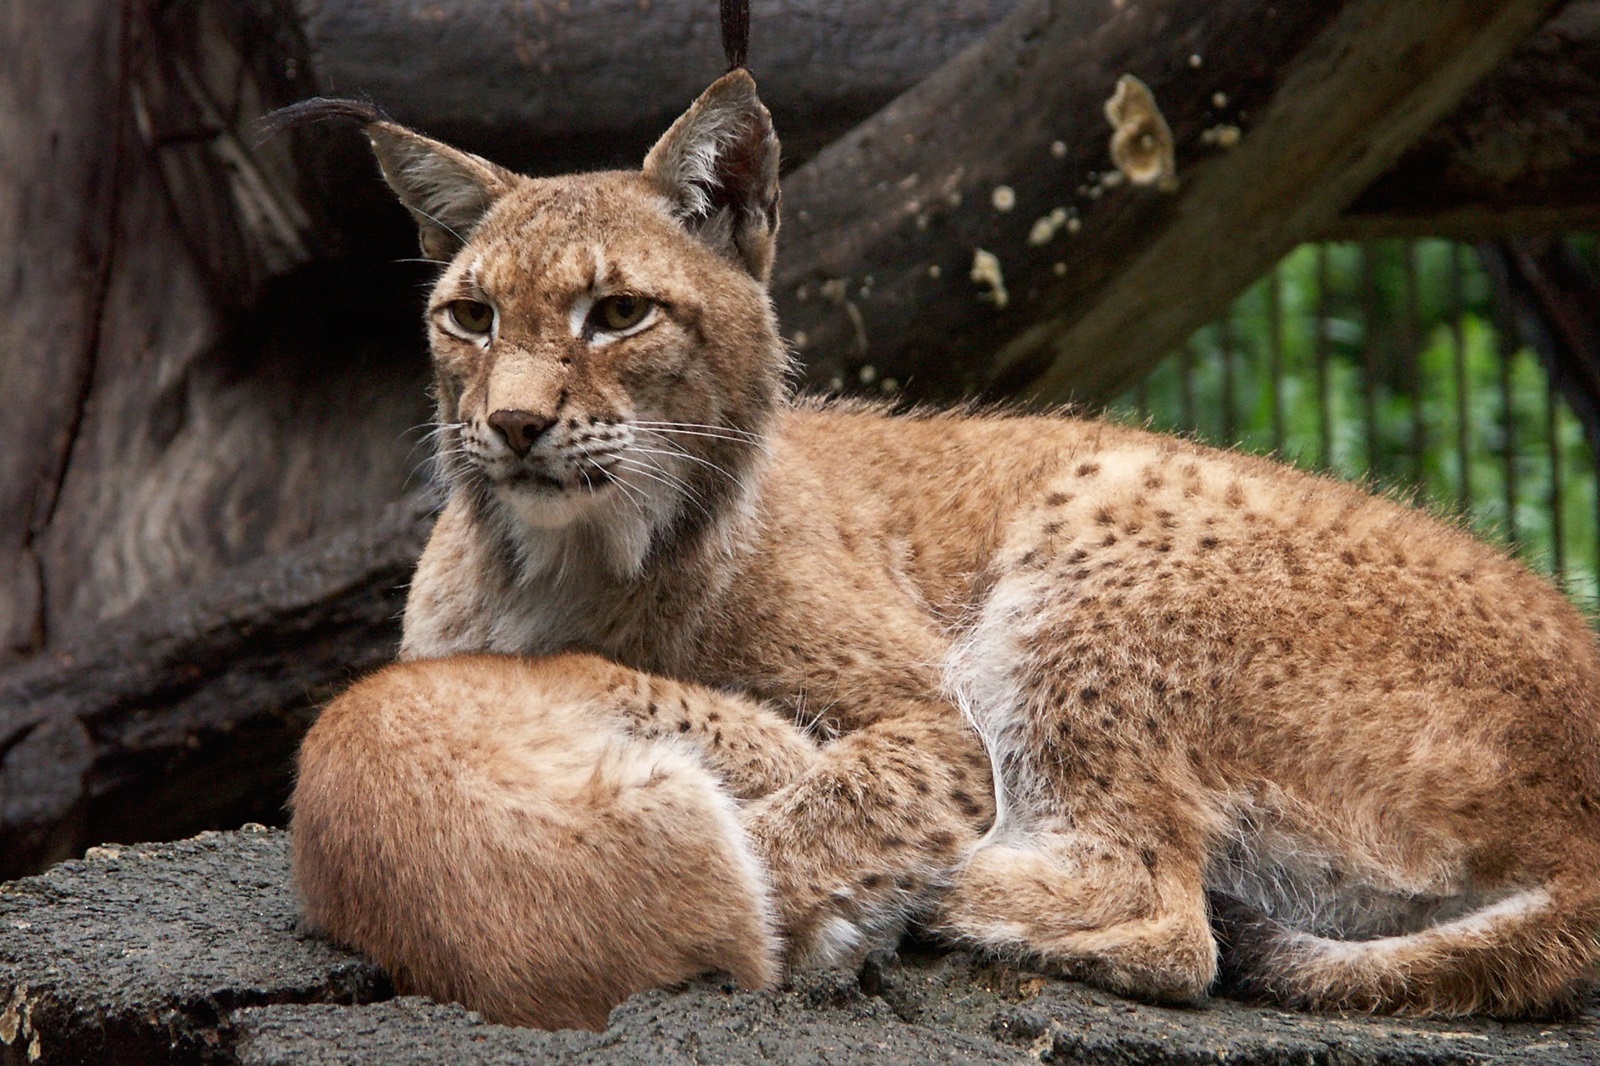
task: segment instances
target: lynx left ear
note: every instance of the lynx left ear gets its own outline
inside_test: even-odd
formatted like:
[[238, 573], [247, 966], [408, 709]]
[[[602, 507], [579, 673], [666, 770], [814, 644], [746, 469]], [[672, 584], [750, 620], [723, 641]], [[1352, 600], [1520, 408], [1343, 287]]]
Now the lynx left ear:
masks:
[[759, 100], [753, 78], [744, 69], [733, 70], [711, 85], [647, 154], [643, 172], [661, 185], [681, 222], [713, 248], [742, 264], [757, 278], [766, 282], [774, 259], [779, 203], [779, 147], [768, 111]]

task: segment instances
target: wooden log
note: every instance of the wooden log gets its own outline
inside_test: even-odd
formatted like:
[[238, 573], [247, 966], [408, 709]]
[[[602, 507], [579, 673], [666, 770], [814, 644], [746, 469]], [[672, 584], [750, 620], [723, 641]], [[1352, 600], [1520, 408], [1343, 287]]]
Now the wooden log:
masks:
[[[632, 164], [720, 63], [714, 20], [698, 0], [605, 0], [564, 10], [503, 0], [443, 0], [422, 12], [378, 0], [297, 0], [296, 25], [306, 38], [307, 71], [322, 93], [363, 95], [389, 108], [397, 118], [519, 169], [543, 173], [586, 167]], [[1471, 238], [1600, 225], [1600, 195], [1592, 178], [1600, 147], [1600, 0], [1574, 0], [1522, 45], [1417, 143], [1328, 232], [1335, 237], [1455, 235]], [[751, 61], [784, 141], [786, 166], [803, 162], [975, 41], [1014, 9], [1017, 0], [904, 0], [866, 5], [830, 0], [758, 6]], [[356, 166], [354, 151], [338, 165]]]
[[1562, 9], [1466, 95], [1452, 113], [1421, 137], [1331, 225], [1326, 235], [1338, 239], [1434, 236], [1471, 240], [1600, 229], [1600, 0], [1576, 0]]
[[[376, 0], [295, 0], [316, 80], [325, 94], [365, 96], [389, 110], [395, 118], [526, 173], [547, 173], [600, 166], [636, 166], [656, 137], [724, 66], [715, 5], [707, 0], [592, 0], [578, 5], [530, 4], [522, 0], [435, 0], [424, 9]], [[807, 158], [953, 57], [1014, 7], [1017, 0], [879, 0], [870, 4], [838, 0], [756, 4], [748, 60], [781, 132], [788, 161]]]
[[[1316, 235], [1550, 11], [1547, 0], [1482, 5], [1465, 0], [1421, 6], [1362, 0], [1338, 4], [1232, 4], [1201, 0], [1105, 7], [1028, 1], [988, 37], [785, 180], [790, 222], [775, 284], [781, 318], [806, 356], [809, 380], [822, 384], [891, 379], [920, 397], [1025, 391], [1039, 402], [1105, 398], [1126, 387], [1295, 245]], [[1176, 151], [1176, 183], [1135, 184], [1107, 163], [1108, 126], [1093, 119], [1116, 86], [1110, 71], [1134, 74], [1152, 89]]]
[[348, 286], [318, 263], [281, 276], [311, 255], [288, 181], [295, 171], [287, 143], [259, 145], [240, 126], [254, 114], [303, 94], [308, 86], [284, 76], [266, 5], [189, 3], [54, 6], [22, 2], [0, 45], [0, 90], [14, 105], [0, 110], [0, 275], [10, 287], [7, 314], [0, 317], [0, 378], [12, 410], [0, 423], [0, 663], [71, 642], [81, 630], [161, 591], [205, 581], [234, 565], [368, 516], [398, 496], [412, 468], [405, 431], [427, 420], [426, 365], [403, 307], [417, 274], [382, 286], [384, 314], [370, 314], [361, 297], [374, 286]]
[[121, 105], [126, 94], [124, 22], [119, 6], [95, 0], [64, 0], [56, 5], [22, 4], [8, 11], [6, 34], [0, 34], [0, 157], [0, 278], [6, 292], [6, 310], [0, 317], [0, 388], [9, 408], [0, 425], [0, 660], [39, 644], [43, 582], [36, 538], [52, 519], [92, 373], [110, 261], [119, 163], [128, 141]]
[[369, 524], [237, 568], [197, 589], [144, 602], [136, 610], [84, 632], [71, 644], [38, 656], [0, 676], [0, 879], [16, 877], [101, 841], [176, 837], [212, 826], [281, 819], [295, 749], [317, 706], [362, 673], [392, 658], [398, 641], [403, 592], [431, 521], [432, 503], [426, 493], [394, 505]]

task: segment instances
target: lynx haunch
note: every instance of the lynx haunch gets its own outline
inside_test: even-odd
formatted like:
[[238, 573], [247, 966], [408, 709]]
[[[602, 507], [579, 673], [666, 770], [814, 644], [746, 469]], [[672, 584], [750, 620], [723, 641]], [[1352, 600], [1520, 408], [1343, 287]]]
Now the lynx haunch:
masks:
[[[786, 398], [787, 358], [765, 292], [777, 233], [777, 141], [747, 73], [716, 82], [650, 151], [642, 171], [527, 179], [342, 103], [306, 105], [362, 117], [384, 172], [444, 268], [428, 307], [448, 502], [415, 575], [399, 665], [334, 706], [307, 739], [295, 812], [298, 873], [311, 919], [389, 964], [402, 984], [532, 1023], [595, 1022], [628, 991], [713, 967], [764, 984], [780, 947], [791, 964], [851, 960], [919, 917], [947, 937], [1148, 998], [1194, 1002], [1224, 975], [1241, 991], [1307, 1008], [1516, 1015], [1551, 1010], [1592, 974], [1600, 929], [1600, 660], [1590, 628], [1551, 586], [1468, 534], [1402, 505], [1272, 463], [1093, 420], [966, 412], [901, 415]], [[661, 864], [663, 826], [675, 828], [694, 878]], [[540, 998], [582, 969], [579, 1003], [550, 1008]]]

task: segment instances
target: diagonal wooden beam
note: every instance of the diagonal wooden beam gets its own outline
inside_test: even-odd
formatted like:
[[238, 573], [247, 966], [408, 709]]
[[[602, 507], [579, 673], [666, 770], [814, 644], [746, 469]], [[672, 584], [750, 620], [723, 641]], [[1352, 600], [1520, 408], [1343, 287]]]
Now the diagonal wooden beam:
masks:
[[[915, 376], [918, 397], [1022, 390], [1038, 401], [1105, 398], [1132, 381], [1296, 244], [1313, 237], [1553, 9], [1551, 0], [1401, 4], [1381, 0], [1267, 5], [1196, 0], [1105, 4], [1027, 2], [978, 44], [800, 169], [784, 183], [789, 222], [777, 280], [780, 311], [818, 384]], [[1098, 117], [1117, 80], [1107, 72], [1133, 73], [1151, 88], [1176, 149], [1177, 188], [1120, 180], [1107, 155], [1110, 128]]]

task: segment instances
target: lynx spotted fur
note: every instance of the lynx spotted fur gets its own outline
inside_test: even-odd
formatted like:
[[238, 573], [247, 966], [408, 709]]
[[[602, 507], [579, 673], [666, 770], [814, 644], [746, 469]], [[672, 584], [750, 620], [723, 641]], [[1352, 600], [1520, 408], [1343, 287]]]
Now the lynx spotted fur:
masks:
[[[308, 739], [295, 815], [299, 875], [313, 918], [386, 962], [416, 989], [465, 999], [513, 1021], [593, 1021], [627, 991], [708, 967], [767, 982], [779, 933], [790, 964], [850, 961], [920, 916], [946, 936], [1155, 1000], [1198, 1001], [1225, 971], [1237, 989], [1302, 1007], [1518, 1016], [1556, 1007], [1592, 974], [1600, 929], [1600, 660], [1590, 628], [1550, 585], [1464, 532], [1396, 503], [1268, 462], [1097, 421], [1003, 413], [908, 414], [787, 399], [788, 361], [765, 293], [777, 227], [777, 143], [749, 76], [737, 71], [714, 84], [648, 155], [643, 170], [530, 180], [370, 115], [367, 127], [384, 172], [444, 267], [429, 308], [448, 498], [407, 602], [401, 665], [333, 708]], [[539, 992], [582, 970], [580, 1003], [544, 1008]], [[671, 825], [695, 874], [680, 881], [661, 827]], [[686, 685], [669, 729], [652, 689]], [[613, 902], [648, 893], [630, 929]], [[675, 796], [667, 815], [626, 790]], [[468, 655], [542, 656], [514, 666]]]

